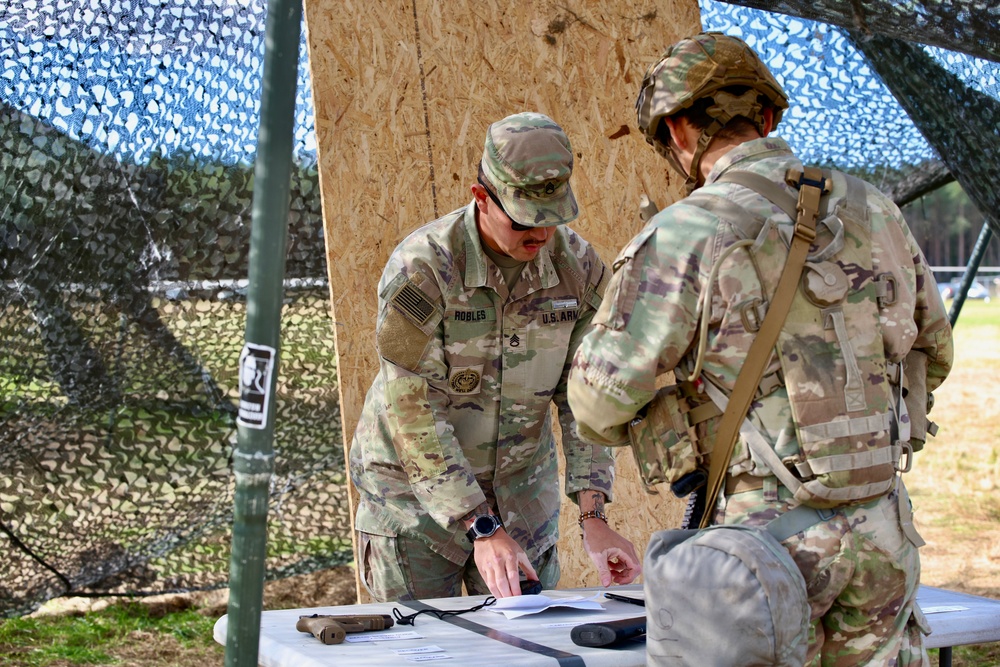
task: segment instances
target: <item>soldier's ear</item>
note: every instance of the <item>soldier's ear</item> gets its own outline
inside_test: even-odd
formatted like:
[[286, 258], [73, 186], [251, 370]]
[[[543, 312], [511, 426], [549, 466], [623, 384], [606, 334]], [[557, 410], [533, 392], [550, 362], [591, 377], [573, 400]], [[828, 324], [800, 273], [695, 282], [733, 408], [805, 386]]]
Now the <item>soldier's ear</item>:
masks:
[[470, 188], [478, 209], [483, 211], [489, 197], [489, 196], [485, 188], [480, 183], [473, 183]]
[[768, 136], [774, 127], [774, 108], [765, 106], [762, 110], [763, 120], [763, 137]]
[[[662, 120], [669, 130], [670, 140], [682, 151], [688, 151], [692, 152], [692, 146], [696, 146], [698, 137], [692, 130], [691, 122], [685, 116], [666, 116]], [[693, 144], [691, 142], [693, 134]]]

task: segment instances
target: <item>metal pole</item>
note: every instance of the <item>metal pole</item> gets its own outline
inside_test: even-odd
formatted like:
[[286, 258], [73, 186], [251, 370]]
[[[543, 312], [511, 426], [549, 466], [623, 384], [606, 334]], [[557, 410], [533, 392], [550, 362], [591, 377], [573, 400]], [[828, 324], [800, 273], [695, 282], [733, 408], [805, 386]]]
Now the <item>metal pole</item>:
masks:
[[949, 313], [950, 325], [955, 326], [961, 309], [965, 301], [969, 289], [977, 273], [992, 235], [992, 231], [988, 221], [984, 221], [983, 227], [979, 236], [964, 274], [960, 286], [955, 295]]
[[268, 0], [261, 109], [255, 165], [245, 344], [240, 359], [240, 402], [237, 420], [238, 441], [234, 457], [235, 491], [225, 667], [253, 667], [257, 666], [265, 567], [269, 486], [274, 466], [273, 429], [285, 258], [294, 121], [302, 9], [301, 0]]

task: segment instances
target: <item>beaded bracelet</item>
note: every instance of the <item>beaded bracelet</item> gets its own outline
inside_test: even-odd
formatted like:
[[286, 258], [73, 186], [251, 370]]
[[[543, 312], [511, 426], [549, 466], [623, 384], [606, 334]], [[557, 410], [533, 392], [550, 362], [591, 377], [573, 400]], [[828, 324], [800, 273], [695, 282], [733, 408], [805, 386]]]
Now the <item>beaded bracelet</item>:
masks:
[[607, 515], [603, 511], [597, 510], [592, 511], [584, 512], [583, 511], [580, 515], [578, 522], [581, 528], [585, 519], [596, 518], [601, 520], [607, 523]]

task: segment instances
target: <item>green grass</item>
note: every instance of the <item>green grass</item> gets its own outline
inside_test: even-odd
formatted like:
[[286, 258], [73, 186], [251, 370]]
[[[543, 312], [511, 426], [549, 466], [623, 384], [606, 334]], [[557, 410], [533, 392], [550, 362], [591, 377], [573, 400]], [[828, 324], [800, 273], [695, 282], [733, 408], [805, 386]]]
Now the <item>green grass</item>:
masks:
[[[1000, 644], [995, 643], [990, 644], [954, 647], [952, 656], [953, 660], [953, 667], [986, 667], [1000, 664]], [[939, 665], [939, 649], [931, 649], [928, 651], [930, 658], [930, 665]]]
[[54, 664], [83, 665], [110, 665], [121, 664], [121, 660], [115, 657], [116, 650], [145, 639], [149, 641], [166, 638], [185, 648], [199, 645], [210, 651], [216, 646], [211, 634], [215, 621], [192, 610], [186, 610], [156, 617], [152, 614], [149, 607], [135, 602], [114, 605], [82, 616], [56, 616], [10, 619], [0, 622], [0, 665], [12, 667], [44, 667]]
[[[964, 303], [954, 330], [956, 357], [953, 372], [934, 396], [938, 399], [930, 417], [941, 425], [941, 432], [917, 455], [914, 473], [906, 479], [921, 519], [925, 520], [926, 534], [938, 551], [934, 558], [925, 552], [923, 582], [932, 585], [971, 585], [983, 589], [967, 591], [995, 596], [997, 589], [987, 556], [1000, 514], [1000, 467], [997, 462], [1000, 455], [1000, 416], [994, 397], [1000, 394], [1000, 298], [989, 301], [971, 300]], [[1000, 664], [1000, 643], [954, 647], [953, 664], [957, 667], [982, 667]], [[932, 666], [938, 664], [938, 650], [930, 650]]]
[[914, 474], [906, 479], [913, 494], [937, 506], [938, 512], [932, 521], [937, 524], [948, 522], [952, 531], [978, 530], [987, 518], [996, 517], [1000, 509], [1000, 494], [996, 493], [1000, 480], [1000, 412], [994, 398], [1000, 392], [1000, 300], [982, 301], [965, 302], [954, 330], [955, 360], [952, 372], [942, 386], [935, 391], [935, 406], [929, 417], [940, 425], [940, 431], [916, 457]]
[[[212, 633], [215, 620], [188, 610], [155, 617], [146, 606], [136, 603], [123, 603], [81, 616], [59, 616], [13, 619], [0, 622], [0, 667], [46, 667], [50, 665], [116, 665], [124, 662], [115, 656], [116, 650], [140, 640], [152, 641], [153, 637], [169, 637], [186, 649], [197, 646], [217, 654], [223, 649], [212, 640]], [[954, 667], [974, 667], [1000, 664], [1000, 644], [954, 647]], [[931, 665], [938, 664], [938, 649], [930, 649]]]
[[[1000, 327], [1000, 299], [992, 299], [988, 302], [981, 300], [968, 300], [964, 302], [955, 327]], [[950, 312], [954, 301], [948, 300], [944, 303]]]

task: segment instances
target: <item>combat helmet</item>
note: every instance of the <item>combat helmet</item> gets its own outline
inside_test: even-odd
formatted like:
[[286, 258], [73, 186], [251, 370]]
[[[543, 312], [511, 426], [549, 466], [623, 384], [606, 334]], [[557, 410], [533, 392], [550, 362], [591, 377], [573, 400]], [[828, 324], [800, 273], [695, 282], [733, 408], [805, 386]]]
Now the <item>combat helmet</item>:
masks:
[[[646, 72], [635, 106], [639, 128], [648, 143], [669, 161], [672, 167], [687, 178], [688, 193], [698, 185], [701, 158], [713, 136], [735, 116], [743, 116], [752, 122], [764, 136], [762, 107], [758, 96], [763, 95], [774, 108], [773, 126], [777, 126], [788, 103], [786, 95], [778, 82], [753, 50], [740, 39], [717, 32], [705, 32], [680, 41], [668, 48]], [[688, 108], [702, 98], [712, 98], [713, 103], [705, 110], [714, 121], [703, 130], [692, 163], [690, 173], [686, 172], [668, 148], [656, 136], [661, 120]], [[732, 94], [730, 88], [747, 88], [740, 94]]]

